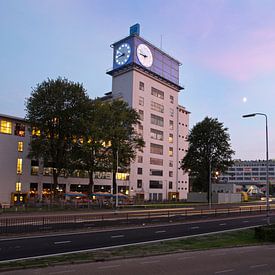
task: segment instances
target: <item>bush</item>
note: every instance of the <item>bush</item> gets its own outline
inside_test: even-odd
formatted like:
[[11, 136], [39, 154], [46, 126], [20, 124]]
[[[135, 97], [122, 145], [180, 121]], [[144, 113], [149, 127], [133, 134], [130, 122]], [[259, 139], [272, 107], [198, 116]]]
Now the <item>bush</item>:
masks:
[[264, 226], [255, 228], [255, 238], [263, 241], [274, 242], [275, 242], [275, 226], [273, 225], [269, 225], [271, 226]]

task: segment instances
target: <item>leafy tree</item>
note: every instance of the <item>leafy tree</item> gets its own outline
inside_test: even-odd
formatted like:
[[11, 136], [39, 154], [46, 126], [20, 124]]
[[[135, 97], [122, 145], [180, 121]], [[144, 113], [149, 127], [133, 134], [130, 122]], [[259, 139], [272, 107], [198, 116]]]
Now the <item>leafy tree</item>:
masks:
[[191, 130], [188, 137], [189, 146], [188, 151], [181, 163], [181, 168], [186, 172], [188, 172], [192, 181], [192, 187], [194, 192], [208, 192], [209, 186], [210, 171], [212, 171], [211, 176], [217, 171], [220, 172], [224, 172], [227, 168], [233, 164], [232, 156], [235, 152], [231, 149], [230, 140], [228, 129], [223, 126], [223, 124], [216, 119], [206, 117], [204, 120], [196, 124]]
[[66, 173], [71, 160], [72, 145], [77, 136], [81, 134], [80, 129], [82, 129], [84, 118], [84, 111], [89, 100], [85, 90], [81, 84], [72, 82], [64, 78], [56, 78], [56, 80], [50, 79], [39, 84], [34, 88], [26, 102], [26, 109], [27, 113], [26, 118], [29, 122], [31, 127], [39, 130], [39, 134], [32, 138], [30, 144], [31, 147], [30, 152], [30, 158], [42, 159], [44, 163], [51, 162], [53, 169], [53, 187], [54, 195], [57, 195], [58, 178], [61, 173]]
[[122, 169], [127, 169], [129, 166], [131, 161], [135, 159], [137, 150], [141, 150], [144, 146], [144, 142], [142, 137], [135, 131], [135, 127], [139, 121], [139, 115], [134, 109], [130, 108], [128, 104], [121, 100], [114, 100], [107, 103], [107, 112], [105, 112], [105, 116], [104, 121], [105, 121], [106, 141], [110, 143], [109, 150], [109, 159], [111, 164], [111, 168], [113, 172], [113, 193], [116, 193], [116, 178], [117, 164]]
[[88, 172], [89, 176], [89, 186], [88, 190], [89, 194], [94, 193], [94, 173], [102, 171], [110, 170], [110, 167], [108, 159], [108, 148], [105, 146], [106, 142], [106, 136], [105, 123], [104, 119], [106, 116], [107, 108], [107, 104], [98, 99], [96, 100], [92, 100], [87, 104], [87, 108], [85, 113], [84, 124], [82, 130], [82, 135], [79, 139], [73, 146], [73, 155], [72, 171], [76, 168]]

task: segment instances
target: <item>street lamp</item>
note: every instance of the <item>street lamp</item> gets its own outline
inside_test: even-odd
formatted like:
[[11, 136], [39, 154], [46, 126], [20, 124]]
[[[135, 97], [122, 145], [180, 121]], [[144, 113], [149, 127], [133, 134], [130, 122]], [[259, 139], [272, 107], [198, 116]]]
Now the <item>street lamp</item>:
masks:
[[266, 208], [267, 214], [266, 212], [267, 218], [267, 224], [270, 225], [270, 219], [269, 212], [270, 208], [269, 197], [269, 165], [268, 148], [268, 124], [267, 115], [263, 113], [254, 113], [250, 114], [247, 114], [242, 116], [243, 118], [247, 118], [257, 116], [255, 115], [260, 115], [265, 117], [266, 125], [266, 171], [267, 169], [266, 176]]

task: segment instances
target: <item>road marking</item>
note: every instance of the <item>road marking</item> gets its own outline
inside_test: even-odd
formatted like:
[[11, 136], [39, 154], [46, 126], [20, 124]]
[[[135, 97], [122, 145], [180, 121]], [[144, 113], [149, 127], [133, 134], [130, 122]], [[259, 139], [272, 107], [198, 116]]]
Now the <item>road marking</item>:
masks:
[[49, 275], [52, 274], [50, 275], [59, 274], [70, 273], [74, 273], [77, 271], [75, 270], [65, 270], [67, 271], [62, 271], [50, 272]]
[[98, 267], [98, 269], [108, 269], [112, 268], [119, 267], [122, 265], [113, 265], [109, 266], [106, 266]]
[[249, 266], [251, 268], [258, 268], [266, 266], [268, 266], [268, 264], [261, 264], [257, 265]]
[[191, 227], [190, 229], [199, 229], [199, 226], [193, 226], [195, 227]]
[[225, 223], [222, 223], [218, 225], [223, 226], [227, 224]]
[[71, 243], [71, 241], [61, 241], [57, 242], [54, 242], [54, 244], [64, 244]]
[[213, 274], [217, 274], [228, 273], [234, 271], [234, 269], [226, 269], [228, 270], [217, 271]]
[[243, 223], [248, 223], [250, 221], [244, 220]]
[[123, 235], [113, 235], [115, 236], [111, 236], [111, 238], [121, 238], [125, 236]]
[[159, 231], [154, 232], [157, 234], [160, 233], [165, 233], [167, 231], [163, 230], [161, 230]]
[[141, 264], [149, 264], [156, 263], [160, 262], [160, 260], [157, 260], [153, 261], [141, 262]]

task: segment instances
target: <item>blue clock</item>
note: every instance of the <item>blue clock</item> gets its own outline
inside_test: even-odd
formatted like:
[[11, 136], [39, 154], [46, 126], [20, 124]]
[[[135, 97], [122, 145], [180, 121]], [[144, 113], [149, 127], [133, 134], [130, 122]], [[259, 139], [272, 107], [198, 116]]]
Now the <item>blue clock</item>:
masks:
[[128, 60], [130, 56], [131, 52], [131, 48], [129, 44], [128, 43], [124, 43], [119, 46], [118, 47], [115, 52], [115, 60], [116, 64], [120, 65], [120, 66], [125, 64]]

